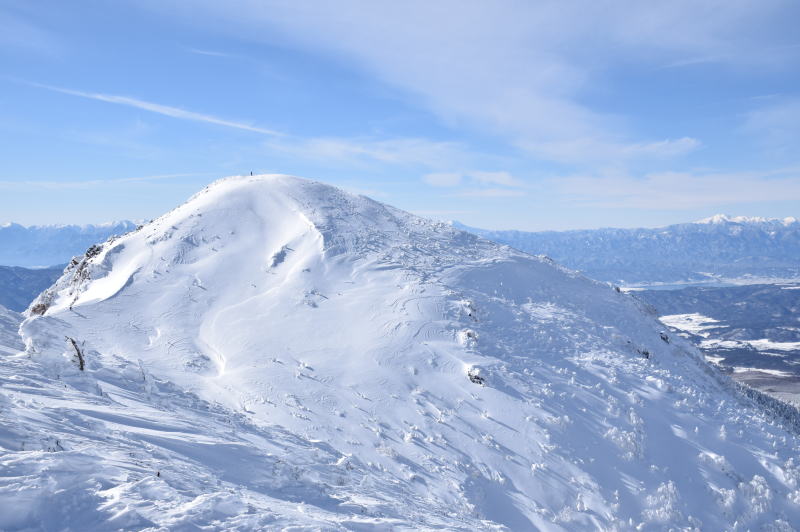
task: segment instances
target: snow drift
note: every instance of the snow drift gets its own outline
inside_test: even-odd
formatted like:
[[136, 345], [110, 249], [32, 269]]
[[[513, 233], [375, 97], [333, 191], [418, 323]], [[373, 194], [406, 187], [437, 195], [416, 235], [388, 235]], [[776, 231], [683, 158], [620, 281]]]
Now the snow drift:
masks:
[[800, 463], [791, 410], [764, 407], [710, 367], [686, 341], [663, 334], [657, 321], [637, 299], [540, 259], [320, 183], [283, 176], [255, 176], [219, 180], [175, 210], [136, 231], [94, 247], [68, 267], [63, 277], [33, 303], [21, 328], [26, 352], [3, 358], [0, 374], [0, 528], [276, 528], [293, 525], [335, 529], [544, 529], [727, 528], [788, 530], [800, 520]]

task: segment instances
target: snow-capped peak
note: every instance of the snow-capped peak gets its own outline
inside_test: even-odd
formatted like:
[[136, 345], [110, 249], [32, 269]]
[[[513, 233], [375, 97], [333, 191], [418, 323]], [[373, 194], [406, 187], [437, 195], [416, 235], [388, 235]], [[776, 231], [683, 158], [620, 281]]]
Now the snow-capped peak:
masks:
[[793, 217], [788, 217], [781, 219], [775, 218], [740, 216], [731, 216], [724, 214], [717, 214], [710, 217], [704, 218], [695, 222], [697, 224], [723, 224], [727, 223], [750, 224], [758, 224], [774, 222], [779, 222], [786, 226], [797, 222], [797, 219]]
[[[0, 366], [0, 390], [14, 389], [14, 400], [0, 397], [0, 440], [55, 453], [31, 453], [9, 448], [0, 465], [11, 464], [22, 494], [15, 498], [0, 490], [0, 502], [50, 505], [68, 485], [84, 487], [58, 514], [79, 528], [370, 528], [476, 530], [679, 528], [777, 527], [800, 520], [800, 468], [794, 461], [800, 448], [790, 426], [797, 418], [757, 393], [748, 396], [715, 370], [682, 338], [672, 338], [635, 298], [534, 257], [323, 184], [286, 176], [248, 176], [220, 180], [151, 224], [90, 250], [66, 269], [63, 277], [31, 307], [21, 329], [28, 353]], [[42, 522], [24, 512], [0, 516], [0, 528], [43, 528]]]

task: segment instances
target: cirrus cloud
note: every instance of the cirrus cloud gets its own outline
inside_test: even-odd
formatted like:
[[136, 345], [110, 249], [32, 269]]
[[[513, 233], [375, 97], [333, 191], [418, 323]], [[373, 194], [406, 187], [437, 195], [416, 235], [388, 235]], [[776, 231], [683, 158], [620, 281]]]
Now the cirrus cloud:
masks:
[[550, 179], [549, 186], [563, 197], [572, 202], [599, 207], [646, 209], [681, 210], [759, 202], [788, 201], [800, 201], [800, 168], [789, 168], [770, 172], [749, 171], [745, 172], [666, 172], [650, 173], [640, 178], [624, 174], [603, 176], [591, 175], [576, 175]]
[[[602, 1], [474, 2], [413, 0], [397, 3], [352, 0], [344, 2], [235, 2], [236, 8], [206, 0], [195, 3], [191, 16], [253, 40], [291, 46], [342, 59], [404, 92], [413, 103], [426, 108], [451, 125], [500, 136], [537, 159], [563, 164], [582, 165], [680, 157], [699, 147], [700, 141], [687, 135], [663, 139], [643, 138], [626, 118], [587, 103], [585, 95], [607, 71], [622, 65], [651, 69], [705, 63], [764, 68], [784, 68], [798, 59], [798, 52], [767, 29], [798, 12], [791, 0], [733, 1], [721, 6], [717, 0], [677, 0], [663, 3]], [[170, 3], [150, 2], [153, 8], [182, 18], [188, 13]]]

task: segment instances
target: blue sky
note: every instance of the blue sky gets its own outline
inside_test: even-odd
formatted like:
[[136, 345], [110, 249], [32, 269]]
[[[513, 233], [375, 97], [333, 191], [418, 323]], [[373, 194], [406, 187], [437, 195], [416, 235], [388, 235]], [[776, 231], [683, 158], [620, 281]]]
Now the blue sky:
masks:
[[630, 2], [597, 1], [511, 2], [410, 1], [406, 2], [136, 1], [17, 2], [0, 0], [0, 220], [27, 224], [84, 223], [156, 217], [216, 178], [250, 171], [288, 173], [322, 180], [423, 215], [489, 228], [547, 229], [654, 226], [697, 219], [716, 213], [775, 217], [800, 216], [800, 5], [795, 0]]

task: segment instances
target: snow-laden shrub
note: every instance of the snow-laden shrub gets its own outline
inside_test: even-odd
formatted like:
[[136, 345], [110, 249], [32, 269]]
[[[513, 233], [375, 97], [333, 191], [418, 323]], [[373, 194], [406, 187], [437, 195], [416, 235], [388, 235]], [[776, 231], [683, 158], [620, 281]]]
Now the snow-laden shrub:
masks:
[[645, 500], [646, 508], [642, 513], [643, 517], [646, 521], [665, 523], [673, 523], [682, 520], [683, 516], [679, 509], [679, 495], [678, 490], [674, 482], [670, 481], [660, 484], [655, 493], [648, 495]]
[[773, 495], [765, 478], [759, 475], [754, 475], [750, 482], [740, 482], [739, 487], [740, 493], [745, 500], [749, 508], [750, 517], [765, 513], [771, 509]]

